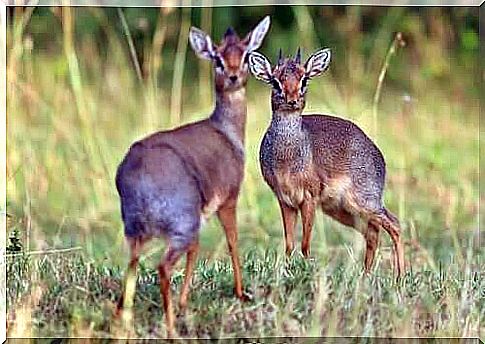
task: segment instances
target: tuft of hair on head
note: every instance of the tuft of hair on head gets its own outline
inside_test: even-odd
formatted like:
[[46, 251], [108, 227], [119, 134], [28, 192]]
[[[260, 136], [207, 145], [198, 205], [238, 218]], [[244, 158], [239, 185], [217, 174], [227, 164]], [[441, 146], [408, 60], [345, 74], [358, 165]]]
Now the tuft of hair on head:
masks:
[[228, 28], [225, 32], [223, 36], [223, 38], [227, 41], [238, 41], [239, 39], [239, 37], [235, 30], [234, 31], [233, 27], [228, 27]]
[[295, 56], [293, 60], [294, 60], [295, 63], [300, 64], [301, 62], [301, 49], [299, 46]]

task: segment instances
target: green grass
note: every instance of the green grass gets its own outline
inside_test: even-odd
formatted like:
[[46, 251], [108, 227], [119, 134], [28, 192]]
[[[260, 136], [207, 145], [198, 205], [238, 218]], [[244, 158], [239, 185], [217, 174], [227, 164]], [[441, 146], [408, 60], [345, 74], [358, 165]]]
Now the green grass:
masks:
[[[400, 285], [393, 283], [390, 262], [390, 241], [384, 232], [372, 276], [361, 278], [364, 241], [361, 235], [318, 213], [312, 243], [312, 260], [306, 261], [297, 254], [287, 262], [283, 256], [283, 229], [276, 200], [262, 179], [258, 161], [259, 144], [270, 118], [269, 89], [252, 79], [248, 83], [247, 164], [238, 210], [239, 243], [244, 266], [244, 285], [254, 300], [243, 305], [232, 296], [232, 275], [223, 234], [214, 218], [201, 230], [201, 252], [195, 275], [187, 313], [176, 321], [179, 333], [191, 337], [298, 335], [357, 336], [482, 336], [485, 330], [480, 321], [485, 316], [483, 248], [479, 243], [478, 99], [467, 91], [472, 81], [465, 66], [454, 66], [451, 84], [427, 77], [402, 57], [391, 62], [388, 75], [410, 81], [408, 86], [384, 83], [377, 118], [377, 132], [373, 126], [372, 99], [380, 66], [365, 70], [360, 79], [350, 79], [331, 70], [326, 76], [311, 81], [306, 112], [328, 112], [355, 121], [379, 145], [388, 166], [385, 203], [402, 221], [406, 260], [411, 267]], [[8, 259], [8, 288], [9, 336], [114, 336], [111, 314], [128, 259], [114, 180], [115, 170], [132, 141], [170, 125], [171, 74], [165, 73], [143, 84], [136, 78], [125, 43], [108, 31], [107, 60], [92, 41], [74, 42], [67, 32], [59, 32], [62, 49], [52, 52], [26, 49], [21, 29], [8, 41], [15, 54], [9, 54], [7, 145], [7, 188], [8, 234], [18, 229], [25, 251], [80, 246], [79, 252]], [[165, 332], [155, 269], [164, 247], [163, 241], [152, 242], [142, 260], [135, 303], [135, 333], [139, 336], [165, 336]], [[181, 124], [206, 117], [212, 109], [211, 100], [197, 97], [199, 82], [186, 71], [183, 83]], [[182, 262], [174, 271], [173, 289], [179, 291], [183, 274]], [[174, 55], [169, 52], [163, 56], [163, 70], [168, 72]], [[410, 92], [413, 102], [406, 104], [401, 96]], [[363, 58], [356, 51], [353, 56], [364, 67]], [[435, 49], [445, 54], [435, 42], [427, 42]], [[372, 56], [372, 60], [382, 60], [384, 56]], [[392, 70], [398, 62], [405, 66]]]
[[[180, 335], [187, 337], [216, 338], [221, 337], [304, 336], [383, 336], [387, 337], [406, 336], [459, 336], [472, 330], [483, 315], [485, 282], [484, 275], [472, 270], [459, 271], [453, 265], [434, 271], [423, 269], [409, 272], [398, 285], [389, 273], [377, 271], [369, 276], [363, 276], [360, 266], [339, 259], [324, 266], [314, 259], [307, 260], [296, 254], [288, 259], [274, 251], [249, 250], [244, 257], [243, 274], [247, 292], [253, 296], [251, 301], [243, 303], [234, 298], [232, 272], [229, 260], [200, 260], [197, 265], [187, 311], [178, 314], [176, 326]], [[45, 336], [88, 336], [105, 337], [112, 336], [117, 326], [112, 316], [120, 291], [121, 270], [117, 267], [97, 264], [80, 253], [32, 260], [19, 258], [9, 264], [9, 273], [8, 292], [9, 309], [21, 312], [21, 305], [32, 306], [32, 319], [33, 333]], [[142, 263], [135, 298], [135, 335], [141, 337], [164, 337], [165, 331], [156, 270]], [[172, 286], [176, 297], [181, 286], [183, 275], [180, 270], [173, 275]]]

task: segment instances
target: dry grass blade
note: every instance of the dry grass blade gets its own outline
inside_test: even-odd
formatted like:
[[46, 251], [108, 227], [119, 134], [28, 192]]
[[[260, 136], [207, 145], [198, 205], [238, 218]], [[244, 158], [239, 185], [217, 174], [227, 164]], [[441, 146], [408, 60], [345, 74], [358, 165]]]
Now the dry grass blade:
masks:
[[377, 110], [381, 92], [382, 86], [387, 70], [389, 66], [390, 60], [397, 51], [398, 47], [404, 47], [405, 43], [402, 36], [402, 32], [397, 32], [389, 48], [380, 71], [376, 88], [373, 100], [373, 105], [372, 109], [373, 117], [373, 123], [374, 137], [377, 138]]
[[117, 8], [117, 12], [119, 17], [122, 24], [123, 30], [127, 40], [129, 47], [130, 54], [133, 64], [135, 68], [136, 74], [139, 81], [142, 81], [142, 73], [140, 65], [137, 56], [136, 51], [130, 31], [124, 14], [121, 8]]
[[182, 88], [185, 63], [188, 38], [190, 23], [191, 7], [187, 7], [182, 9], [181, 17], [182, 16], [174, 65], [170, 110], [170, 122], [171, 126], [179, 124], [181, 120], [182, 100]]

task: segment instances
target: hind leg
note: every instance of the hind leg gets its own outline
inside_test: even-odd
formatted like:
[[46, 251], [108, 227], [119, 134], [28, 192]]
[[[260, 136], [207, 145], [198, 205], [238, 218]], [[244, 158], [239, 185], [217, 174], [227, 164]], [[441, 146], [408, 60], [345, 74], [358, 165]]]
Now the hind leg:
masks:
[[383, 227], [390, 236], [393, 243], [393, 254], [394, 268], [398, 279], [403, 275], [405, 269], [404, 262], [404, 252], [402, 243], [401, 238], [401, 230], [400, 225], [396, 217], [385, 208], [384, 211], [378, 215], [374, 216], [371, 220], [375, 225], [379, 225]]
[[178, 249], [173, 248], [169, 247], [165, 256], [161, 262], [158, 267], [159, 276], [160, 280], [160, 291], [163, 302], [163, 306], [165, 314], [166, 319], [167, 331], [167, 337], [171, 339], [174, 335], [175, 326], [172, 301], [171, 297], [170, 284], [171, 275], [173, 266], [174, 266], [184, 252]]
[[185, 215], [180, 215], [176, 218], [178, 222], [172, 222], [170, 227], [165, 230], [165, 235], [168, 247], [165, 255], [158, 267], [160, 283], [160, 292], [163, 303], [163, 307], [166, 319], [167, 335], [171, 339], [175, 333], [175, 321], [170, 286], [170, 281], [173, 268], [183, 254], [187, 252], [188, 259], [187, 263], [189, 272], [187, 272], [182, 293], [182, 298], [186, 298], [188, 292], [183, 290], [188, 288], [188, 284], [192, 273], [193, 263], [195, 261], [198, 244], [198, 231], [200, 227], [200, 219], [195, 212], [191, 212], [191, 208], [188, 208], [180, 212]]
[[190, 289], [190, 283], [194, 268], [195, 263], [199, 249], [199, 244], [198, 239], [195, 239], [193, 243], [189, 247], [187, 253], [186, 262], [186, 266], [184, 280], [180, 297], [179, 306], [180, 304], [181, 309], [186, 309], [187, 301]]
[[135, 292], [136, 284], [136, 272], [140, 254], [145, 240], [138, 238], [127, 238], [130, 249], [130, 259], [127, 270], [125, 276], [122, 293], [118, 302], [117, 307], [115, 313], [115, 318], [123, 317], [124, 322], [128, 324], [131, 320], [132, 316], [132, 312], [133, 302]]

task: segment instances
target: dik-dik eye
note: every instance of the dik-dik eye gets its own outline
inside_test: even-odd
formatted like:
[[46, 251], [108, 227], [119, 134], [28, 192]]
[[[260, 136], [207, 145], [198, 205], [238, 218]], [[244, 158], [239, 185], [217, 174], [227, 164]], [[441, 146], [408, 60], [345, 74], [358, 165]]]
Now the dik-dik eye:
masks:
[[271, 84], [273, 88], [278, 94], [282, 94], [283, 90], [282, 91], [282, 87], [279, 81], [275, 78], [274, 78], [272, 79], [271, 80]]
[[214, 57], [216, 69], [217, 68], [221, 70], [224, 70], [224, 64], [220, 56], [216, 55]]
[[302, 94], [306, 92], [308, 80], [308, 77], [305, 76], [301, 79], [300, 84], [300, 91]]

